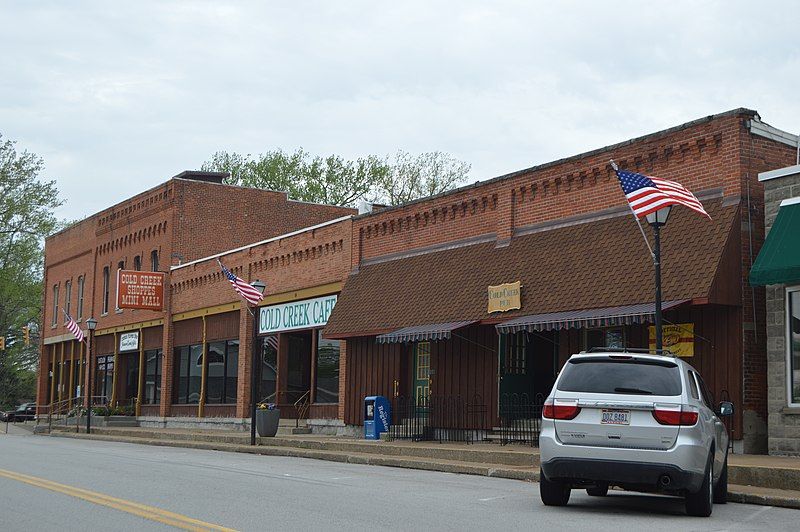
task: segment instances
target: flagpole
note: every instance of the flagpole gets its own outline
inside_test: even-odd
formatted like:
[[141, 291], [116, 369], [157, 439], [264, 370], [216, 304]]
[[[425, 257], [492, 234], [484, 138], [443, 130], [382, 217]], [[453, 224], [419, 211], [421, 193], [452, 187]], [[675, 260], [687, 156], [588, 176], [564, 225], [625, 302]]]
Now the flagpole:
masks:
[[[655, 254], [644, 232], [639, 219], [636, 215], [630, 202], [627, 202], [631, 212], [640, 230], [640, 232], [645, 242], [649, 252], [655, 262]], [[613, 159], [610, 159], [610, 164], [616, 173], [619, 169], [618, 166]]]

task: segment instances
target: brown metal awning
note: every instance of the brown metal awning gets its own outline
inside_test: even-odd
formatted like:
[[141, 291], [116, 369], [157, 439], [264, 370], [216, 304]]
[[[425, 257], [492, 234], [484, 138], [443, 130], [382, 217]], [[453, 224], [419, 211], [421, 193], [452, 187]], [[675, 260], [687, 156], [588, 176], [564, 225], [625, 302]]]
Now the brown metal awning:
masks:
[[[523, 331], [532, 332], [574, 328], [597, 327], [636, 324], [654, 321], [655, 309], [655, 303], [644, 303], [631, 305], [549, 313], [532, 315], [516, 318], [496, 325], [497, 333], [511, 333]], [[688, 300], [662, 302], [662, 310], [668, 310], [687, 302]]]
[[472, 321], [463, 321], [444, 323], [420, 325], [401, 328], [390, 333], [380, 335], [375, 338], [378, 343], [396, 343], [435, 340], [450, 339], [452, 331], [469, 325], [475, 323], [473, 319]]

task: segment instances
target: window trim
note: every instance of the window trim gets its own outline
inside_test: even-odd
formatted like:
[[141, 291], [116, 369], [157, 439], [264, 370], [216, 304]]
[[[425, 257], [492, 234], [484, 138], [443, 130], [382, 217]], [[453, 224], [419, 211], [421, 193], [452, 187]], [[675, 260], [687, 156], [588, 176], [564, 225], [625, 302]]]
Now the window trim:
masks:
[[59, 294], [59, 288], [60, 286], [58, 282], [53, 285], [53, 314], [51, 322], [51, 328], [55, 328], [58, 323], [58, 316]]
[[785, 332], [785, 370], [786, 380], [785, 384], [786, 388], [786, 403], [788, 407], [795, 408], [800, 407], [800, 402], [793, 402], [792, 399], [792, 359], [791, 328], [791, 311], [790, 294], [800, 291], [800, 285], [785, 286], [785, 318], [784, 322]]
[[78, 277], [77, 285], [78, 283], [78, 290], [76, 303], [77, 305], [77, 317], [76, 321], [79, 322], [82, 320], [83, 314], [84, 293], [85, 279], [85, 274]]
[[72, 279], [65, 280], [65, 290], [64, 297], [65, 295], [64, 305], [64, 309], [65, 313], [64, 322], [65, 326], [69, 320], [67, 316], [70, 316], [71, 306]]

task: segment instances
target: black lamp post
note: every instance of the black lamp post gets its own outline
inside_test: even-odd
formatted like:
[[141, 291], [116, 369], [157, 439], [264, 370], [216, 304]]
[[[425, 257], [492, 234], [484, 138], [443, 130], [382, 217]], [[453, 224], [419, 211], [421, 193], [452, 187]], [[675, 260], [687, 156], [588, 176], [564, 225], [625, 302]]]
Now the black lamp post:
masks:
[[87, 361], [86, 368], [88, 381], [87, 388], [87, 403], [86, 426], [86, 433], [90, 435], [91, 427], [92, 395], [92, 356], [94, 332], [98, 321], [91, 317], [86, 320], [86, 324], [89, 332], [89, 339], [87, 351]]
[[655, 277], [656, 290], [655, 297], [655, 319], [656, 341], [656, 349], [659, 350], [663, 349], [662, 299], [661, 278], [661, 261], [660, 238], [660, 230], [666, 223], [672, 207], [668, 206], [646, 215], [646, 219], [653, 229], [654, 235], [654, 255]]
[[[258, 335], [260, 311], [257, 305], [252, 308], [254, 321], [253, 326], [253, 334], [251, 356], [251, 384], [250, 388], [251, 402], [251, 445], [256, 445], [256, 421], [257, 399], [257, 362], [260, 361], [260, 350], [257, 349], [258, 345]], [[250, 284], [262, 294], [264, 293], [266, 286], [262, 281], [257, 280]]]

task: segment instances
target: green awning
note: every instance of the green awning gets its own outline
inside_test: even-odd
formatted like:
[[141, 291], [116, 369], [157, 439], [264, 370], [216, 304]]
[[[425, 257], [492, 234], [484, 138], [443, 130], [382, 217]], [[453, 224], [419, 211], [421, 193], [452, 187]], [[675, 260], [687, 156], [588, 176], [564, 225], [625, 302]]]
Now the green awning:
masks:
[[794, 198], [782, 202], [777, 216], [762, 248], [750, 272], [750, 284], [756, 286], [779, 284], [788, 284], [800, 282], [800, 198]]

